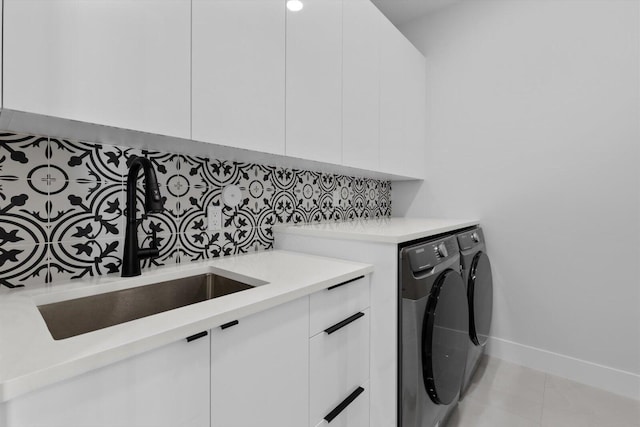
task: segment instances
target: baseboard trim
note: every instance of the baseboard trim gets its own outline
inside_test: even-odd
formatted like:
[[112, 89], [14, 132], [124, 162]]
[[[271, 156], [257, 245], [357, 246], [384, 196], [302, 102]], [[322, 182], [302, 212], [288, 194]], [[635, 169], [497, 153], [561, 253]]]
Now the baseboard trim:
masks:
[[640, 375], [594, 363], [572, 357], [498, 338], [491, 337], [487, 343], [486, 351], [488, 355], [520, 365], [602, 389], [616, 394], [635, 399], [640, 401]]

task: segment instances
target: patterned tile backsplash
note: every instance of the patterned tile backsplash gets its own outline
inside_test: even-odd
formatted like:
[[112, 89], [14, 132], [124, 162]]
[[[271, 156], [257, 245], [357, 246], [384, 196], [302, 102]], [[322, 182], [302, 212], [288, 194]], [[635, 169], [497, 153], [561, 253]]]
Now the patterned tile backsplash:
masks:
[[[120, 271], [124, 235], [127, 162], [133, 155], [149, 157], [155, 167], [164, 203], [163, 213], [144, 215], [143, 208], [144, 195], [141, 180], [138, 189], [139, 243], [149, 247], [151, 231], [155, 231], [161, 252], [158, 258], [143, 263], [144, 268], [205, 259], [272, 248], [272, 225], [280, 223], [303, 223], [391, 216], [391, 182], [275, 167], [257, 164], [227, 162], [209, 158], [36, 136], [0, 132], [0, 285], [11, 287], [48, 284]], [[206, 210], [208, 205], [222, 206], [222, 230], [208, 232]]]

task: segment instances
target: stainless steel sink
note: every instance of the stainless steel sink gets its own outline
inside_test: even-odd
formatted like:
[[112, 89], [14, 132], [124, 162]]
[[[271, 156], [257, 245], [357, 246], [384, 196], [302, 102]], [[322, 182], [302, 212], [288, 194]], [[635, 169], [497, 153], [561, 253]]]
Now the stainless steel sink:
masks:
[[107, 293], [37, 306], [54, 340], [64, 339], [166, 311], [249, 289], [254, 286], [214, 274], [206, 274]]

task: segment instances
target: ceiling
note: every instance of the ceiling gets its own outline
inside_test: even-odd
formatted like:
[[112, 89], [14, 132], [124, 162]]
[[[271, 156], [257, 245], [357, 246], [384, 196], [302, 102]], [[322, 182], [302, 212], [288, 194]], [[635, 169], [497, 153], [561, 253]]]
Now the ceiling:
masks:
[[399, 26], [424, 15], [459, 2], [461, 0], [371, 0], [387, 17], [394, 25]]

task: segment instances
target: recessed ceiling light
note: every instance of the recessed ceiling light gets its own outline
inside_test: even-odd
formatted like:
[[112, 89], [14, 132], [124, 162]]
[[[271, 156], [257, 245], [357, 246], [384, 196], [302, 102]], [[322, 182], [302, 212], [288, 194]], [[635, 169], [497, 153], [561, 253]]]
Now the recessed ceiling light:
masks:
[[287, 8], [291, 11], [296, 12], [302, 10], [304, 6], [301, 0], [288, 0], [287, 3]]

